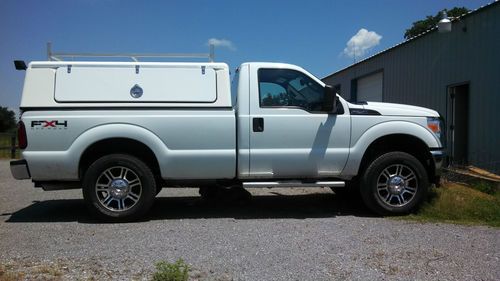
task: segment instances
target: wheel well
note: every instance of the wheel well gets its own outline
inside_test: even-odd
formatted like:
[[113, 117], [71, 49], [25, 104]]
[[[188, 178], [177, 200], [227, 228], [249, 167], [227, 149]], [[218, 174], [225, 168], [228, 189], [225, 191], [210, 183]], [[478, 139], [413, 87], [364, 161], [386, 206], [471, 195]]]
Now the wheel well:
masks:
[[419, 160], [425, 168], [430, 179], [434, 178], [434, 163], [428, 147], [421, 139], [410, 135], [400, 134], [394, 134], [381, 137], [370, 144], [363, 157], [359, 169], [358, 174], [362, 173], [367, 167], [372, 160], [385, 153], [393, 151], [400, 151], [405, 152], [413, 156]]
[[101, 140], [90, 145], [83, 153], [80, 159], [79, 166], [79, 178], [82, 179], [89, 166], [98, 159], [106, 155], [118, 153], [126, 154], [134, 156], [142, 160], [151, 168], [154, 175], [156, 176], [160, 176], [160, 170], [157, 158], [151, 149], [141, 142], [135, 140], [124, 138], [112, 138], [110, 139]]

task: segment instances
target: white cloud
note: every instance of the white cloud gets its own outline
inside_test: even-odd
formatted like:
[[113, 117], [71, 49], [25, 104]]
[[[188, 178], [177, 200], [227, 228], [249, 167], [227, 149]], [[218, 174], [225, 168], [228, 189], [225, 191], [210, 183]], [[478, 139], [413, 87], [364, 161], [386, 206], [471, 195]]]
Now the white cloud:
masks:
[[374, 31], [369, 31], [363, 28], [362, 28], [348, 41], [343, 53], [349, 57], [353, 58], [362, 56], [369, 50], [380, 43], [382, 36], [378, 34]]
[[230, 50], [235, 51], [236, 49], [235, 45], [229, 40], [225, 39], [210, 38], [207, 43], [207, 45], [213, 45], [216, 47], [224, 47], [229, 49]]

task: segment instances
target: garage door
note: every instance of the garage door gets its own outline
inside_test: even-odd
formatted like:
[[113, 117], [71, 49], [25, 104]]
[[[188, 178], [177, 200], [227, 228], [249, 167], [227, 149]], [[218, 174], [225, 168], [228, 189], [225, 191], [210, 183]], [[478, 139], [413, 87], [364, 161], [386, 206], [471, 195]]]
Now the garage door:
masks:
[[357, 80], [357, 101], [375, 101], [380, 102], [382, 101], [383, 83], [383, 72], [379, 72], [374, 74], [361, 78]]

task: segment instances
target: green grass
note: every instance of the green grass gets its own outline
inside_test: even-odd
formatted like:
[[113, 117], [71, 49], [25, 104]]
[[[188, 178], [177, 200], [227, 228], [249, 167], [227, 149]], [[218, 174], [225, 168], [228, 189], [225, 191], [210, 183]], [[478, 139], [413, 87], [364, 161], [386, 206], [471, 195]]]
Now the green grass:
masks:
[[488, 182], [484, 180], [479, 180], [474, 183], [470, 185], [470, 187], [484, 193], [491, 194], [489, 195], [494, 195], [496, 194], [498, 190], [497, 186]]
[[187, 281], [188, 277], [189, 265], [186, 264], [182, 259], [178, 259], [175, 263], [170, 263], [163, 261], [156, 263], [156, 271], [153, 275], [152, 280], [155, 281]]
[[470, 186], [454, 183], [448, 183], [439, 188], [432, 189], [427, 200], [415, 214], [403, 217], [405, 219], [426, 222], [441, 222], [472, 225], [486, 225], [496, 227], [500, 227], [500, 192], [495, 188], [490, 186], [486, 183], [480, 183]]

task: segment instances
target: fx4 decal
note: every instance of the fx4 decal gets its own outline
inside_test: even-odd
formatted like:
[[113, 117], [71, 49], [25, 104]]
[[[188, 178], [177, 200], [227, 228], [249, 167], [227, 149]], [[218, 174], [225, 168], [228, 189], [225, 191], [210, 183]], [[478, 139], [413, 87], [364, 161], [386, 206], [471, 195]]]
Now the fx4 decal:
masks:
[[68, 125], [68, 121], [52, 120], [33, 120], [35, 121], [31, 121], [31, 128], [38, 129], [66, 129]]

